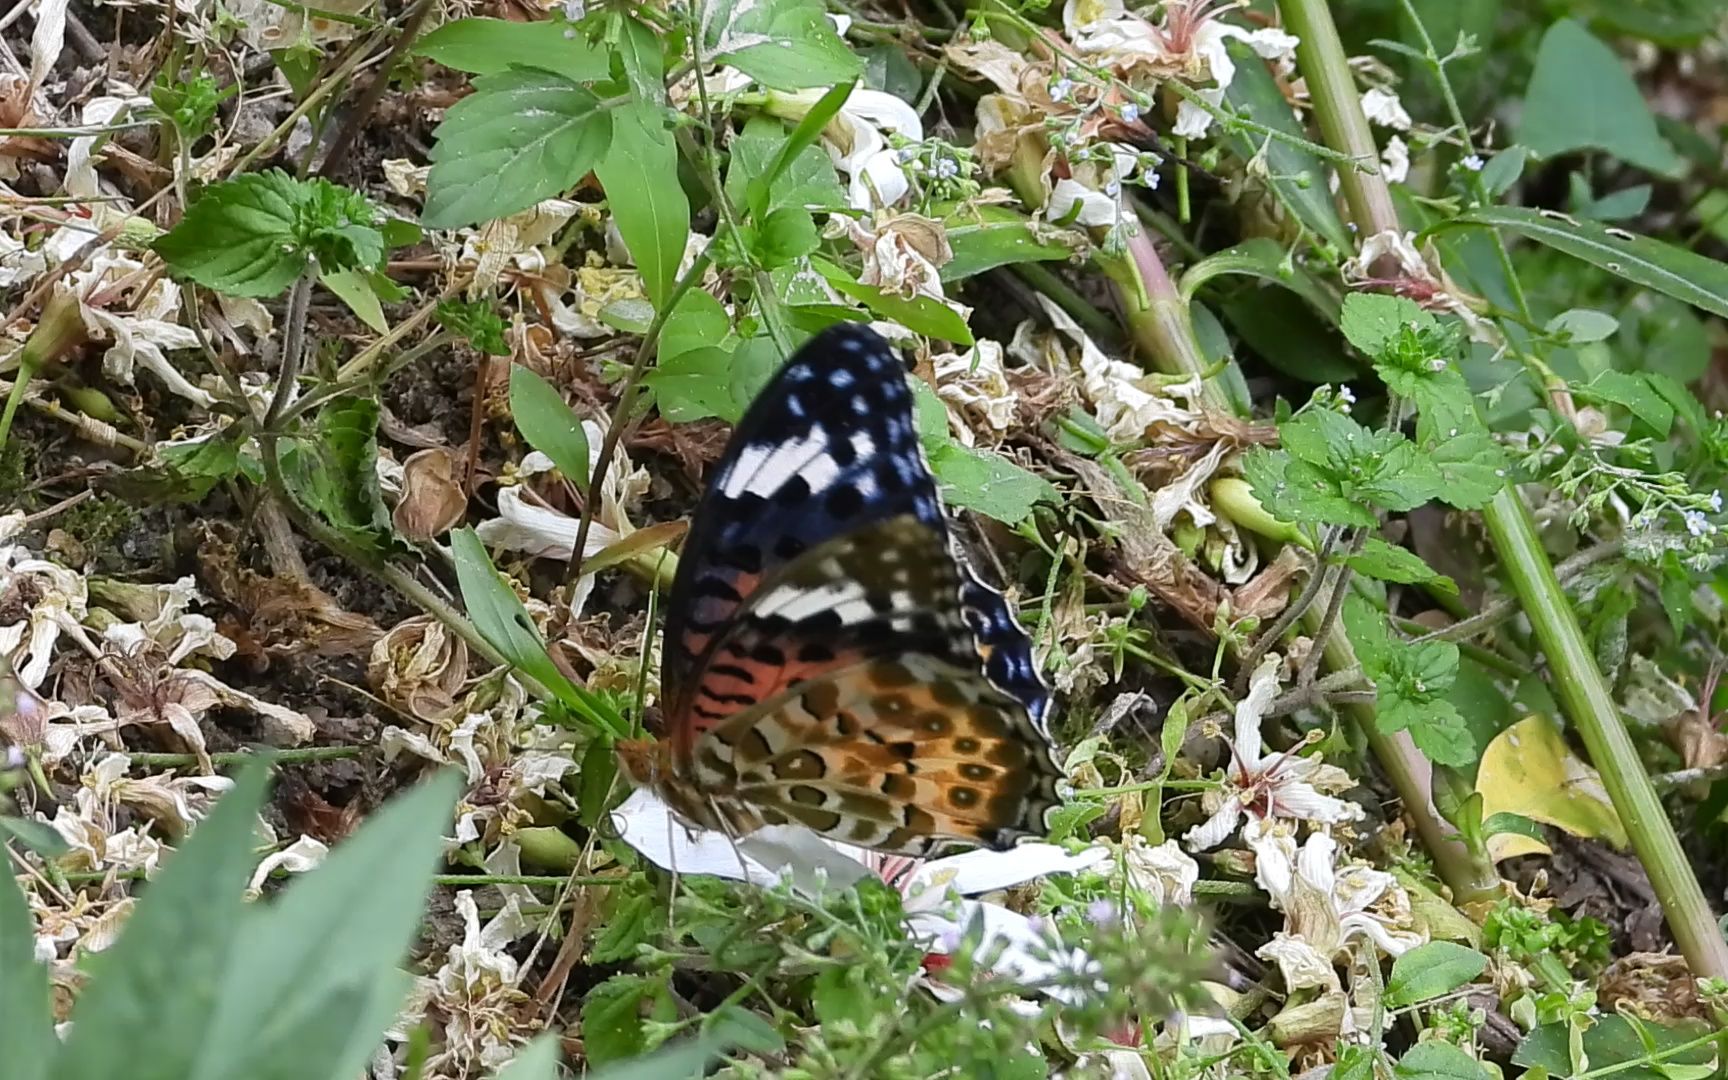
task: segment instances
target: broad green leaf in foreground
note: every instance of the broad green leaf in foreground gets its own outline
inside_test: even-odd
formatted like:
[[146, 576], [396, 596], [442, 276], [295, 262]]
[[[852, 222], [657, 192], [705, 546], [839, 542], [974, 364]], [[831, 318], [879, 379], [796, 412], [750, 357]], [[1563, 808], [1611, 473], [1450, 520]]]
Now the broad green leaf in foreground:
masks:
[[460, 785], [458, 772], [448, 771], [389, 802], [314, 870], [292, 881], [273, 903], [249, 906], [235, 944], [204, 1052], [189, 1080], [297, 1080], [358, 1075], [400, 1006], [411, 981], [398, 969], [416, 933]]
[[1037, 502], [1055, 502], [1056, 491], [1049, 482], [996, 453], [971, 449], [955, 444], [948, 444], [929, 456], [932, 470], [940, 482], [943, 497], [950, 505], [969, 508], [1010, 525], [1017, 524], [1029, 514]]
[[5, 1057], [8, 1080], [40, 1080], [47, 1075], [49, 1064], [59, 1044], [54, 1029], [47, 967], [35, 959], [34, 922], [15, 878], [7, 873], [5, 883], [0, 884], [0, 1015], [6, 1036]]
[[381, 551], [398, 544], [388, 510], [383, 501], [377, 474], [377, 427], [381, 410], [375, 399], [355, 397], [334, 401], [321, 409], [313, 436], [284, 441], [278, 444], [284, 478], [297, 500], [326, 520], [352, 542], [368, 550]]
[[100, 953], [91, 984], [81, 994], [72, 1013], [73, 1026], [51, 1073], [55, 1080], [109, 1080], [121, 1076], [142, 1080], [185, 1080], [204, 1047], [210, 1020], [217, 1010], [244, 911], [242, 889], [255, 860], [251, 848], [255, 818], [265, 790], [268, 769], [260, 763], [245, 771], [150, 886], [114, 947]]
[[716, 0], [703, 17], [710, 30], [703, 61], [729, 64], [771, 89], [786, 90], [832, 86], [858, 76], [863, 64], [837, 35], [820, 0], [775, 0], [769, 3], [746, 0]]
[[452, 107], [435, 134], [423, 222], [435, 228], [454, 228], [512, 214], [574, 187], [601, 159], [612, 142], [613, 120], [608, 103], [567, 77], [547, 71], [515, 68], [474, 79], [475, 92]]
[[176, 227], [156, 240], [153, 247], [175, 274], [229, 295], [248, 297], [275, 297], [310, 267], [326, 273], [381, 268], [388, 246], [412, 240], [387, 219], [382, 210], [358, 193], [320, 178], [302, 182], [277, 169], [248, 175], [206, 187]]

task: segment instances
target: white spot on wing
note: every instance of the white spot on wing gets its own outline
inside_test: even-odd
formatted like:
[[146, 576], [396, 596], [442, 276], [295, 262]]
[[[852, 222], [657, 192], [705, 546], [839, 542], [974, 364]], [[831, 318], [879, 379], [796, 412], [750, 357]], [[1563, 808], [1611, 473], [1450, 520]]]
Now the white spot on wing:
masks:
[[779, 616], [796, 623], [830, 609], [837, 612], [843, 626], [869, 620], [875, 613], [868, 601], [862, 584], [851, 579], [831, 583], [815, 589], [806, 589], [787, 585], [776, 588], [764, 596], [754, 608], [754, 614], [764, 617]]
[[737, 498], [746, 492], [765, 498], [770, 497], [794, 476], [802, 477], [812, 493], [819, 493], [831, 485], [840, 473], [840, 467], [827, 452], [827, 438], [820, 429], [813, 429], [807, 436], [781, 443], [763, 443], [746, 445], [720, 483], [720, 490], [727, 498]]

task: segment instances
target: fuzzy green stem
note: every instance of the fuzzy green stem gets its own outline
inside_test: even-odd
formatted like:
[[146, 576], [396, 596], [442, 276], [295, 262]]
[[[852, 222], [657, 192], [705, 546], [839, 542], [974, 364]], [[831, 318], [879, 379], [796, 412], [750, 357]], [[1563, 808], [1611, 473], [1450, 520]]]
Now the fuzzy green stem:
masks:
[[[1100, 265], [1118, 285], [1126, 320], [1136, 343], [1168, 371], [1206, 376], [1212, 368], [1199, 346], [1193, 330], [1188, 307], [1168, 273], [1148, 231], [1137, 227], [1126, 240], [1127, 258], [1124, 262], [1101, 257]], [[1225, 414], [1235, 411], [1221, 381], [1207, 377], [1203, 384], [1202, 403]]]
[[1670, 927], [1695, 976], [1728, 978], [1728, 946], [1633, 743], [1540, 541], [1527, 508], [1510, 485], [1498, 494], [1485, 516], [1495, 550], [1551, 667], [1553, 688], [1584, 742], [1667, 916]]

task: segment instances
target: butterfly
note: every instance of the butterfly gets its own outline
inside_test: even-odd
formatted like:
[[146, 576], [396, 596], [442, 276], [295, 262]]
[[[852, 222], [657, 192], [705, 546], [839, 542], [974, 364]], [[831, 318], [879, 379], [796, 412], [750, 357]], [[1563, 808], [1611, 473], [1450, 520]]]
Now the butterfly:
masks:
[[638, 787], [650, 787], [686, 824], [745, 836], [766, 825], [801, 824], [833, 840], [895, 854], [926, 856], [956, 846], [1008, 847], [1024, 836], [1042, 836], [1062, 778], [1047, 727], [1050, 695], [1036, 668], [1029, 641], [1002, 596], [977, 578], [958, 553], [917, 431], [913, 397], [900, 361], [884, 340], [866, 327], [842, 324], [822, 331], [791, 358], [760, 392], [736, 428], [694, 515], [667, 604], [662, 666], [663, 739], [619, 743], [619, 762]]

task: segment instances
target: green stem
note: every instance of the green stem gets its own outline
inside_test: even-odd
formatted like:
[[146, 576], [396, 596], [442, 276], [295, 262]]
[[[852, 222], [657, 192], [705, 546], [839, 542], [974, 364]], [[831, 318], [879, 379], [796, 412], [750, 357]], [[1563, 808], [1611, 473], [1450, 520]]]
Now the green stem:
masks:
[[1584, 742], [1667, 916], [1670, 927], [1695, 976], [1728, 978], [1728, 947], [1649, 777], [1540, 541], [1527, 508], [1510, 485], [1498, 494], [1485, 515], [1492, 542], [1551, 667], [1553, 688]]
[[[275, 765], [303, 764], [322, 761], [347, 759], [359, 757], [365, 748], [358, 746], [329, 746], [279, 750], [267, 747], [246, 750], [215, 753], [208, 755], [210, 762], [220, 768], [239, 766], [264, 757]], [[182, 768], [201, 764], [196, 754], [132, 752], [127, 755], [132, 766], [148, 768]]]
[[[1136, 227], [1126, 239], [1127, 260], [1100, 258], [1100, 265], [1117, 284], [1129, 329], [1136, 343], [1167, 372], [1206, 376], [1212, 370], [1195, 337], [1188, 307], [1166, 269], [1147, 230]], [[1205, 405], [1222, 413], [1236, 412], [1222, 381], [1205, 377], [1201, 399]]]

